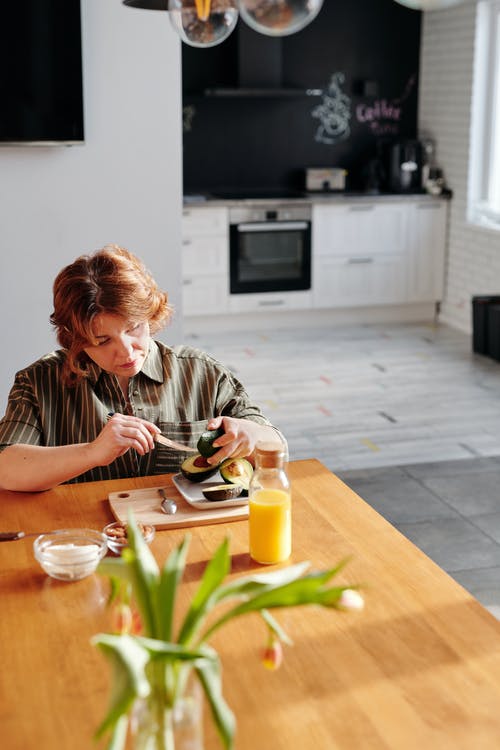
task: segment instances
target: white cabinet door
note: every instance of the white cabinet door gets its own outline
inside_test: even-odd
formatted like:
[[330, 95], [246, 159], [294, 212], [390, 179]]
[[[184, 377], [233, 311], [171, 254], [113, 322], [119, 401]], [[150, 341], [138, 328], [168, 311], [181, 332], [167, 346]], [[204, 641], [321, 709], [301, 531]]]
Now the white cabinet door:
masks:
[[407, 302], [407, 254], [408, 206], [403, 202], [382, 204], [362, 201], [337, 206], [319, 205], [314, 207], [313, 216], [313, 298], [315, 308], [326, 308], [397, 304]]
[[313, 290], [314, 306], [320, 308], [354, 307], [402, 303], [406, 301], [406, 260], [404, 256], [381, 256], [377, 258], [323, 257], [315, 265]]
[[182, 227], [183, 311], [185, 315], [215, 315], [227, 312], [229, 304], [229, 279], [228, 258], [229, 254], [228, 235], [228, 209], [223, 207], [195, 207], [184, 209]]
[[312, 297], [310, 291], [292, 291], [288, 292], [278, 292], [239, 294], [230, 295], [229, 308], [231, 312], [240, 313], [258, 311], [291, 310], [298, 310], [312, 308]]
[[182, 249], [183, 276], [203, 276], [208, 275], [223, 274], [227, 277], [229, 272], [228, 267], [228, 246], [227, 237], [223, 236], [201, 237], [184, 237], [182, 241]]
[[222, 314], [228, 311], [228, 304], [229, 294], [227, 278], [220, 276], [201, 276], [199, 277], [185, 277], [183, 280], [183, 309], [184, 315], [202, 315], [204, 316]]
[[443, 299], [444, 290], [445, 252], [448, 203], [443, 200], [416, 202], [410, 206], [408, 286], [410, 302], [418, 302], [439, 301]]
[[192, 208], [184, 208], [183, 213], [182, 224], [183, 236], [190, 236], [223, 235], [228, 233], [228, 209], [224, 207], [194, 207]]
[[313, 255], [331, 255], [369, 257], [384, 255], [401, 254], [405, 252], [408, 216], [407, 206], [405, 202], [383, 203], [361, 201], [340, 205], [318, 205], [313, 208]]

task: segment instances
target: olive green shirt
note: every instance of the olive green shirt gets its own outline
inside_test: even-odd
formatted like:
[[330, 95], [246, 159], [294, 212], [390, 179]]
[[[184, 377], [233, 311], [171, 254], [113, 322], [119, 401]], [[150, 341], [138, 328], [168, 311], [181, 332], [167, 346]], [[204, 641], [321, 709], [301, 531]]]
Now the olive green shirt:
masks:
[[[220, 415], [248, 419], [263, 425], [271, 425], [257, 406], [252, 403], [243, 386], [228, 369], [204, 352], [187, 346], [171, 348], [153, 340], [141, 371], [129, 381], [128, 403], [115, 376], [104, 371], [93, 362], [89, 364], [88, 375], [71, 388], [62, 383], [62, 375], [65, 353], [59, 350], [45, 356], [16, 374], [15, 381], [10, 393], [6, 413], [0, 423], [0, 451], [9, 445], [19, 443], [44, 446], [57, 446], [90, 442], [96, 438], [103, 428], [110, 412], [125, 413], [143, 418], [156, 424], [165, 436], [193, 447], [206, 427], [208, 418]], [[189, 455], [156, 443], [156, 448], [142, 457], [131, 449], [107, 466], [93, 468], [70, 481], [79, 482], [160, 474], [179, 470], [180, 464]]]

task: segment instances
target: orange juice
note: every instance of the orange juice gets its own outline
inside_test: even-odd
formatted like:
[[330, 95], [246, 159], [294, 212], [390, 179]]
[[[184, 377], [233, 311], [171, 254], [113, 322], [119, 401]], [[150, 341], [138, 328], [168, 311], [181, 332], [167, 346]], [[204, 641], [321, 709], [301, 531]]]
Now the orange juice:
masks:
[[249, 501], [249, 537], [250, 555], [255, 561], [265, 564], [274, 564], [285, 560], [291, 555], [291, 499], [289, 493], [281, 489], [259, 489], [251, 494]]

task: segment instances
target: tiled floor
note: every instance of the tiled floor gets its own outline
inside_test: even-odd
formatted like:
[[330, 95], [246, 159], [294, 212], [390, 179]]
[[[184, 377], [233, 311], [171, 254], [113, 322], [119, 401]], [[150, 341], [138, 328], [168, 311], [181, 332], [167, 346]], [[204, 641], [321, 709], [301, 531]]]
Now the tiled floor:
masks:
[[407, 537], [500, 618], [500, 457], [467, 459], [344, 472], [338, 472], [341, 478]]
[[351, 326], [295, 330], [240, 332], [221, 332], [199, 335], [188, 327], [186, 342], [201, 347], [231, 367], [269, 417], [287, 435], [291, 459], [317, 457], [498, 616], [500, 616], [500, 363], [472, 354], [469, 337], [443, 326], [407, 325]]

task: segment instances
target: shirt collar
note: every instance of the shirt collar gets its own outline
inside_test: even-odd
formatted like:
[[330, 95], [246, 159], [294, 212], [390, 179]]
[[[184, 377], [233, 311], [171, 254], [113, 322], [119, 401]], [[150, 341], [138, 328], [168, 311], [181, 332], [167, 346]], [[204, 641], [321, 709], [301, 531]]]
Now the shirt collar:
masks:
[[[150, 339], [149, 351], [142, 368], [140, 372], [136, 377], [143, 375], [150, 379], [160, 383], [164, 382], [163, 363], [162, 355], [156, 342]], [[100, 377], [106, 375], [106, 372], [99, 367], [96, 363], [91, 360], [88, 365], [88, 372], [87, 379], [94, 387]]]

